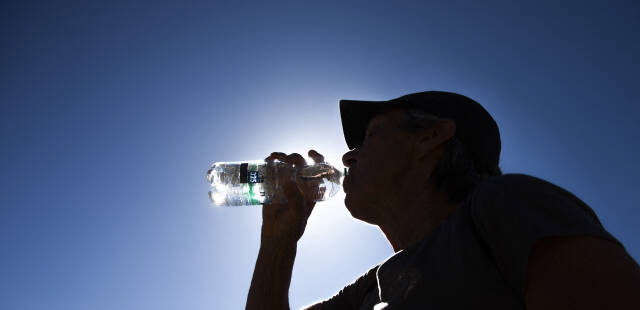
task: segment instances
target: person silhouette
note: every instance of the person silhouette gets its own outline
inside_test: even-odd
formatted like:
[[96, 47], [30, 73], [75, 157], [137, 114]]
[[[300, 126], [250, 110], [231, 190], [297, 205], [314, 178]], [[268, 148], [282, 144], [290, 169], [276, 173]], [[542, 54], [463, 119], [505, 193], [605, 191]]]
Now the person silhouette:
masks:
[[[344, 180], [345, 206], [353, 217], [380, 227], [396, 254], [372, 268], [332, 297], [312, 305], [308, 309], [595, 309], [640, 309], [640, 269], [619, 241], [606, 231], [591, 208], [573, 194], [544, 180], [524, 174], [503, 174], [499, 167], [501, 143], [497, 124], [488, 112], [477, 102], [465, 96], [450, 92], [431, 91], [411, 94], [387, 101], [341, 100], [340, 110], [345, 138], [350, 150], [343, 155], [343, 162], [349, 171]], [[261, 244], [246, 304], [246, 309], [289, 309], [288, 294], [297, 242], [302, 236], [315, 203], [305, 198], [300, 187], [291, 181], [284, 189], [289, 201], [282, 205], [264, 205]], [[298, 168], [307, 164], [301, 155], [274, 152], [266, 160], [282, 160]], [[307, 154], [317, 163], [325, 158], [313, 149]]]

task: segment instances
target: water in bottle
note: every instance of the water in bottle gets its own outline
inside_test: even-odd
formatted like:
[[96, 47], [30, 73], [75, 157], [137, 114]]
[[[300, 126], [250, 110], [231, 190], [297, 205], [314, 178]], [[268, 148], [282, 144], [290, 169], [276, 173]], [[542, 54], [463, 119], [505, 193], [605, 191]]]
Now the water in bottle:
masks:
[[212, 190], [208, 192], [211, 202], [216, 206], [237, 206], [256, 205], [276, 203], [285, 203], [284, 182], [301, 182], [300, 186], [306, 198], [316, 201], [323, 201], [333, 196], [339, 191], [342, 175], [340, 171], [326, 163], [319, 163], [298, 169], [287, 163], [276, 161], [245, 161], [241, 162], [215, 162], [206, 173], [207, 181], [212, 185]]

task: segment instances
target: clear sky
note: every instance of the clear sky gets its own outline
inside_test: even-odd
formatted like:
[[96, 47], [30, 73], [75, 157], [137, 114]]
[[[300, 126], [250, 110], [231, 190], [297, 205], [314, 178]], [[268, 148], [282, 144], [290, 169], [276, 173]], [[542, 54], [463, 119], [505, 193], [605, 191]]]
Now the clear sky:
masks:
[[[447, 90], [465, 94], [485, 105], [500, 126], [503, 145], [501, 163], [504, 173], [525, 173], [546, 179], [576, 194], [596, 211], [607, 230], [623, 242], [636, 261], [640, 259], [639, 142], [640, 3], [636, 1], [545, 1], [513, 2], [436, 1], [296, 1], [288, 2], [256, 1], [23, 1], [0, 3], [0, 188], [0, 309], [243, 309], [259, 245], [260, 208], [213, 208], [208, 201], [205, 173], [211, 162], [262, 159], [273, 151], [302, 152], [314, 147], [336, 166], [346, 149], [337, 106], [340, 99], [383, 100], [422, 90]], [[394, 253], [377, 228], [349, 218], [341, 195], [318, 205], [299, 245], [290, 294], [294, 309], [330, 296], [365, 271]]]

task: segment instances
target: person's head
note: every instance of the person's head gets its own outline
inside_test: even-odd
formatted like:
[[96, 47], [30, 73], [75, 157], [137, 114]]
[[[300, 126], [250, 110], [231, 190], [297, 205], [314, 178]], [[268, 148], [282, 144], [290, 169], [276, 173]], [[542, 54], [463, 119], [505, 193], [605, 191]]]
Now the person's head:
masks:
[[[402, 200], [400, 196], [410, 198], [417, 189], [433, 190], [449, 202], [456, 204], [466, 199], [483, 177], [502, 174], [498, 166], [499, 147], [499, 134], [493, 120], [479, 104], [461, 95], [439, 92], [427, 92], [405, 96], [386, 102], [341, 101], [341, 111], [346, 140], [352, 150], [343, 155], [343, 162], [350, 170], [350, 176], [345, 179], [346, 204], [354, 217], [370, 222], [377, 216], [376, 205], [391, 205]], [[478, 112], [474, 121], [472, 115], [468, 115], [470, 111]], [[456, 113], [467, 113], [462, 117], [456, 117]], [[450, 107], [443, 111], [442, 105]], [[474, 139], [472, 143], [465, 143], [470, 139]]]
[[[444, 146], [444, 155], [438, 160], [434, 170], [426, 179], [434, 185], [436, 189], [440, 189], [446, 192], [449, 202], [458, 203], [466, 199], [471, 192], [475, 187], [483, 178], [502, 174], [498, 165], [482, 170], [478, 171], [471, 154], [467, 150], [465, 145], [454, 135], [447, 139]], [[442, 123], [447, 121], [455, 123], [456, 122], [446, 118], [437, 117], [422, 110], [415, 109], [402, 109], [403, 113], [403, 117], [398, 124], [400, 128], [405, 130], [412, 134], [415, 134], [421, 131], [432, 129], [436, 130], [442, 127]]]

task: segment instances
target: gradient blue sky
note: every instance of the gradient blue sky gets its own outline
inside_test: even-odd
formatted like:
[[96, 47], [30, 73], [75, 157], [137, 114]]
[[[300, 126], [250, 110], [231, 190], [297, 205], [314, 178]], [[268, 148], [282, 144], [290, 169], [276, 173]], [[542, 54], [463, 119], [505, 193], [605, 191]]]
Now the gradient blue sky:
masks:
[[[564, 187], [592, 206], [607, 229], [624, 243], [635, 260], [640, 259], [638, 176], [640, 172], [639, 119], [640, 73], [640, 6], [637, 1], [538, 1], [515, 5], [513, 1], [487, 3], [479, 1], [447, 1], [447, 5], [429, 1], [344, 2], [148, 1], [6, 1], [0, 4], [1, 55], [0, 78], [0, 301], [0, 309], [242, 309], [259, 247], [260, 208], [211, 208], [204, 173], [212, 162], [265, 158], [271, 151], [302, 152], [314, 147], [338, 166], [345, 149], [337, 104], [340, 98], [382, 100], [421, 90], [454, 90], [476, 99], [490, 111], [500, 126], [503, 144], [501, 164], [504, 171], [532, 174]], [[292, 307], [297, 308], [332, 295], [357, 276], [394, 253], [377, 228], [349, 218], [341, 195], [318, 205], [299, 246], [290, 293]]]

